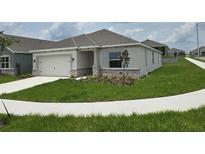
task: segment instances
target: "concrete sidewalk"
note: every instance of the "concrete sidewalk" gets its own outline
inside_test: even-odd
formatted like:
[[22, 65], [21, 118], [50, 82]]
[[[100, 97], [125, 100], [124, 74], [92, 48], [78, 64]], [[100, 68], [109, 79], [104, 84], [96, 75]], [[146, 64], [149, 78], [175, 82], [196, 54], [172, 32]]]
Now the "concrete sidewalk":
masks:
[[205, 69], [205, 63], [191, 58], [184, 58], [196, 65], [202, 68], [203, 69]]
[[[108, 115], [112, 114], [119, 115], [123, 114], [126, 115], [131, 115], [132, 113], [143, 114], [164, 111], [186, 111], [194, 108], [198, 108], [205, 105], [205, 89], [197, 91], [188, 93], [174, 96], [157, 98], [143, 99], [137, 100], [115, 101], [108, 102], [78, 103], [42, 103], [30, 102], [10, 100], [4, 100], [5, 103], [10, 113], [17, 115], [37, 114], [41, 115], [58, 114], [59, 116], [70, 115], [80, 116], [81, 115]], [[0, 113], [6, 113], [1, 102], [0, 101]]]
[[55, 81], [64, 78], [62, 77], [47, 77], [40, 76], [36, 77], [33, 77], [25, 79], [15, 81], [6, 83], [0, 84], [0, 95], [4, 93], [10, 93], [22, 90], [36, 86], [42, 84]]

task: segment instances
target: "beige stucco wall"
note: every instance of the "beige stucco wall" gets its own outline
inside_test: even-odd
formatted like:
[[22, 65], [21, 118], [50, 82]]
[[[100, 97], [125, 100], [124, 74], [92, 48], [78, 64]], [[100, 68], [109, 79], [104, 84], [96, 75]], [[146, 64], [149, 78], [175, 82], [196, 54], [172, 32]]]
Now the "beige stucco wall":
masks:
[[[140, 76], [146, 75], [147, 73], [152, 71], [160, 67], [161, 65], [161, 54], [158, 52], [151, 50], [151, 49], [140, 46], [135, 46], [131, 47], [125, 47], [105, 48], [100, 50], [100, 61], [99, 63], [101, 68], [109, 68], [109, 53], [112, 52], [122, 52], [125, 50], [127, 50], [129, 54], [130, 60], [130, 62], [128, 68], [136, 68], [140, 69]], [[154, 65], [152, 62], [152, 52], [154, 52]]]
[[[124, 52], [126, 49], [129, 53], [130, 60], [129, 67], [127, 68], [140, 69], [140, 76], [143, 76], [152, 71], [160, 67], [161, 65], [161, 54], [148, 48], [141, 46], [133, 46], [131, 47], [114, 47], [106, 48], [90, 51], [83, 51], [71, 50], [57, 51], [47, 52], [37, 53], [33, 53], [33, 73], [34, 71], [36, 76], [38, 73], [38, 58], [42, 56], [46, 56], [65, 55], [71, 55], [74, 60], [72, 61], [71, 68], [72, 71], [75, 72], [76, 76], [80, 76], [86, 74], [91, 73], [92, 69], [92, 67], [98, 67], [102, 69], [106, 69], [109, 68], [109, 53], [112, 52]], [[152, 52], [154, 52], [154, 65], [152, 62]]]
[[94, 59], [93, 55], [93, 51], [80, 51], [78, 52], [77, 53], [77, 69], [92, 68], [93, 64], [93, 57]]

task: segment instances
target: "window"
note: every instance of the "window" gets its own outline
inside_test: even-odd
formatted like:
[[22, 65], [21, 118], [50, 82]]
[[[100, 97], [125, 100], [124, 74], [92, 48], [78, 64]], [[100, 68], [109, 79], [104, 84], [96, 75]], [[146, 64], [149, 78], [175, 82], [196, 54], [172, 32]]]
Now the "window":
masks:
[[145, 48], [145, 64], [147, 67], [147, 50]]
[[152, 62], [154, 65], [154, 52], [152, 52]]
[[121, 52], [110, 52], [109, 55], [109, 64], [110, 68], [121, 68], [122, 66], [121, 62], [122, 64], [121, 59]]
[[0, 58], [0, 68], [9, 68], [9, 56], [3, 56], [1, 57]]

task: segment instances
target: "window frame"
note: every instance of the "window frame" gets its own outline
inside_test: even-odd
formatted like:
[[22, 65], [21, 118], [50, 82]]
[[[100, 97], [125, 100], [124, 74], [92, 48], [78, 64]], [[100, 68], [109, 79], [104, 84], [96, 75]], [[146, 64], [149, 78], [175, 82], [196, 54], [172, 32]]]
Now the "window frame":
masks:
[[155, 62], [154, 57], [154, 51], [152, 51], [152, 64], [156, 63]]
[[[121, 56], [122, 52], [118, 51], [111, 51], [113, 52], [109, 52], [109, 68], [122, 68], [122, 63]], [[120, 67], [111, 67], [110, 63], [111, 61], [115, 61], [120, 62]], [[113, 53], [120, 53], [120, 57], [118, 58], [111, 58], [111, 54]]]
[[[0, 68], [3, 69], [10, 69], [10, 56], [8, 55], [2, 55], [1, 57], [0, 55]], [[2, 58], [5, 58], [5, 61], [3, 62], [2, 60], [1, 62]], [[8, 57], [8, 62], [6, 62], [6, 57], [7, 59]], [[4, 67], [2, 67], [2, 62], [3, 64], [4, 62]], [[8, 67], [6, 67], [7, 65], [8, 63]]]
[[148, 61], [147, 56], [148, 58], [147, 54], [147, 50], [145, 48], [145, 64], [146, 68], [148, 65]]

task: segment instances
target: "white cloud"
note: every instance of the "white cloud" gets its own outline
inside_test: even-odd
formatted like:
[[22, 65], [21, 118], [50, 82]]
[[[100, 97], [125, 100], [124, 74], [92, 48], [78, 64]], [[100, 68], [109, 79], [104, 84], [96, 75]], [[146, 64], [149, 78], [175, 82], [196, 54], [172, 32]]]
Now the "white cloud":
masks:
[[148, 33], [147, 39], [156, 40], [158, 36], [159, 32], [155, 31], [153, 33], [152, 31], [149, 35]]
[[76, 22], [76, 27], [79, 31], [83, 31], [86, 32], [88, 27], [90, 27], [94, 25], [94, 23], [88, 22], [78, 22], [77, 24]]
[[69, 22], [63, 23], [61, 23], [57, 22], [59, 23], [54, 23], [49, 27], [45, 29], [41, 30], [40, 37], [45, 39], [58, 40], [76, 35], [88, 32], [88, 28], [92, 26], [94, 24], [92, 23], [87, 23], [83, 22], [75, 23], [67, 23]]
[[119, 33], [130, 38], [138, 40], [139, 36], [139, 33], [144, 31], [144, 29], [140, 28], [127, 29], [123, 30], [118, 30], [116, 29], [112, 26], [110, 27], [109, 28], [110, 31], [115, 31], [113, 32]]
[[178, 41], [186, 41], [189, 37], [193, 35], [194, 30], [195, 26], [195, 23], [188, 22], [190, 23], [185, 23], [179, 27], [175, 29], [173, 33], [164, 40], [163, 41], [163, 42], [174, 43]]
[[17, 35], [21, 34], [23, 30], [22, 23], [15, 23], [11, 22], [13, 23], [9, 22], [4, 22], [0, 23], [0, 31], [4, 31], [4, 33], [9, 34]]
[[136, 39], [138, 35], [138, 33], [142, 32], [145, 30], [141, 28], [136, 28], [134, 29], [126, 29], [124, 32], [125, 35], [132, 38]]

